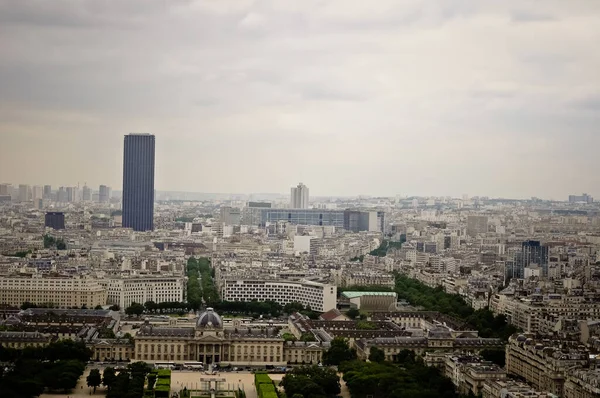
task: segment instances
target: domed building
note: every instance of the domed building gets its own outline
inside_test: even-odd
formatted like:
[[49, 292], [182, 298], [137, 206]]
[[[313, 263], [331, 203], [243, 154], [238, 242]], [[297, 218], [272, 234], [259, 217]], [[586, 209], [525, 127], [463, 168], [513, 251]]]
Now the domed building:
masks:
[[[184, 327], [173, 325], [167, 327], [151, 325], [149, 321], [145, 321], [134, 338], [135, 344], [135, 350], [134, 359], [138, 361], [155, 362], [171, 362], [175, 363], [190, 362], [201, 362], [206, 365], [217, 363], [245, 366], [263, 366], [267, 365], [284, 366], [287, 362], [283, 337], [278, 336], [278, 329], [272, 327], [250, 328], [242, 325], [235, 319], [231, 326], [226, 328], [222, 319], [212, 308], [207, 308], [204, 312], [200, 313], [193, 327]], [[295, 358], [301, 358], [307, 362], [317, 363], [321, 361], [324, 346], [317, 345], [294, 347], [295, 353]]]

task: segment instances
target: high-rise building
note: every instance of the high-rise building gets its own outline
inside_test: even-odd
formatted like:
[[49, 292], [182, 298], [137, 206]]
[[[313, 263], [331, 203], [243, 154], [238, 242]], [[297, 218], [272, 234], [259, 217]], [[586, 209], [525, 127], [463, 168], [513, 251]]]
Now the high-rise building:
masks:
[[100, 185], [99, 188], [99, 202], [102, 203], [107, 203], [110, 201], [111, 189], [110, 187], [104, 185]]
[[62, 203], [66, 203], [68, 199], [67, 191], [66, 191], [65, 187], [59, 187], [59, 189], [57, 193], [57, 202]]
[[65, 220], [64, 213], [60, 212], [48, 212], [45, 216], [45, 227], [50, 228], [57, 230], [61, 229], [65, 229]]
[[29, 192], [30, 188], [29, 185], [21, 184], [19, 186], [18, 196], [18, 200], [21, 202], [25, 202], [29, 200]]
[[52, 189], [50, 185], [45, 185], [43, 189], [43, 199], [46, 200], [50, 200], [52, 197]]
[[130, 134], [125, 136], [124, 143], [123, 191], [122, 206], [123, 211], [122, 218], [122, 226], [126, 228], [131, 228], [136, 231], [142, 231], [153, 230], [154, 190], [155, 146], [155, 136], [148, 134]]
[[12, 184], [4, 183], [2, 184], [0, 184], [0, 196], [11, 196], [13, 192]]
[[309, 188], [302, 183], [299, 183], [297, 187], [291, 187], [291, 196], [290, 207], [296, 209], [308, 209], [309, 205]]
[[67, 202], [71, 203], [80, 201], [79, 200], [79, 191], [78, 187], [68, 187], [66, 188], [67, 198]]
[[42, 186], [33, 186], [32, 191], [32, 198], [35, 204], [37, 205], [37, 202], [41, 199], [43, 199], [43, 190]]
[[479, 234], [488, 233], [488, 217], [479, 215], [469, 215], [467, 219], [467, 232], [466, 230], [468, 236], [475, 237]]
[[92, 196], [92, 192], [90, 188], [86, 185], [85, 184], [82, 190], [82, 200], [85, 201], [91, 201]]

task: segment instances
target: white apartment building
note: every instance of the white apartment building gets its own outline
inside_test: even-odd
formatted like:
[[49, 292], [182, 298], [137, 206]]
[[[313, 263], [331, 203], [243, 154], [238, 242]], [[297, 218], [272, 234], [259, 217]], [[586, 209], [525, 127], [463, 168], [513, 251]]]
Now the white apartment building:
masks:
[[297, 187], [291, 187], [291, 194], [290, 207], [293, 209], [308, 209], [309, 205], [309, 188], [302, 183], [299, 183]]
[[98, 305], [105, 305], [107, 297], [105, 288], [99, 284], [97, 280], [77, 277], [42, 277], [37, 274], [32, 277], [4, 277], [0, 278], [0, 304], [4, 304], [14, 306], [20, 306], [25, 302], [40, 304], [51, 303], [61, 308], [72, 307], [81, 307], [84, 305], [89, 308], [93, 308]]
[[142, 304], [148, 301], [154, 301], [155, 303], [168, 302], [182, 302], [185, 300], [184, 293], [186, 289], [186, 278], [179, 276], [161, 276], [157, 277], [153, 276], [133, 276], [131, 277], [124, 277], [108, 278], [100, 281], [101, 284], [106, 287], [108, 304], [116, 304], [123, 308], [127, 308], [134, 302]]
[[333, 285], [324, 284], [308, 281], [287, 281], [265, 280], [224, 280], [221, 286], [221, 297], [226, 301], [274, 301], [282, 305], [294, 302], [298, 302], [310, 307], [313, 311], [324, 312], [336, 308], [337, 287]]

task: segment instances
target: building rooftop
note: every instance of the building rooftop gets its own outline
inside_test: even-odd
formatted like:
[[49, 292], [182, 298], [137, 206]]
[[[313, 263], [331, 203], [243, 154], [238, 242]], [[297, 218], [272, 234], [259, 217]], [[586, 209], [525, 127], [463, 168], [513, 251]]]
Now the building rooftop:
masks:
[[363, 296], [395, 296], [398, 294], [394, 292], [373, 292], [351, 291], [347, 291], [342, 293], [343, 296], [349, 299], [357, 298]]

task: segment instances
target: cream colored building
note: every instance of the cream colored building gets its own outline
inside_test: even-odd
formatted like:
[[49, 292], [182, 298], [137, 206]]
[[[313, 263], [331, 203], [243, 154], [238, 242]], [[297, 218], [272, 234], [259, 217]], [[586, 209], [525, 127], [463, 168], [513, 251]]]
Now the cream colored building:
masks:
[[107, 289], [107, 304], [116, 304], [123, 308], [127, 308], [134, 302], [143, 304], [148, 301], [154, 301], [155, 303], [170, 302], [183, 302], [186, 285], [186, 280], [184, 277], [170, 276], [134, 276], [130, 277], [119, 277], [103, 279], [98, 282]]
[[482, 394], [482, 398], [558, 398], [558, 395], [537, 391], [525, 383], [512, 380], [489, 380], [484, 383]]
[[60, 308], [73, 307], [81, 307], [85, 305], [89, 308], [93, 308], [98, 305], [105, 305], [107, 297], [106, 291], [96, 280], [92, 279], [76, 277], [43, 277], [35, 274], [33, 277], [4, 277], [0, 278], [0, 304], [4, 304], [18, 307], [27, 302], [38, 304], [47, 303], [51, 303]]
[[310, 363], [316, 364], [321, 361], [323, 351], [327, 349], [330, 344], [312, 343], [286, 343], [278, 334], [278, 330], [270, 327], [252, 328], [240, 325], [239, 320], [235, 320], [231, 328], [224, 328], [222, 319], [210, 307], [198, 317], [194, 327], [155, 327], [147, 321], [142, 326], [134, 338], [135, 342], [135, 349], [134, 360], [150, 362], [200, 362], [204, 364], [221, 363], [242, 366], [262, 366], [266, 365], [285, 366], [287, 362]]
[[533, 335], [520, 334], [511, 337], [506, 347], [506, 370], [508, 374], [521, 377], [538, 390], [562, 396], [566, 378], [575, 368], [587, 366], [589, 360], [589, 354], [584, 346], [577, 346], [564, 340], [535, 340]]
[[564, 388], [564, 398], [592, 398], [600, 396], [600, 369], [581, 369], [571, 372], [568, 376]]

